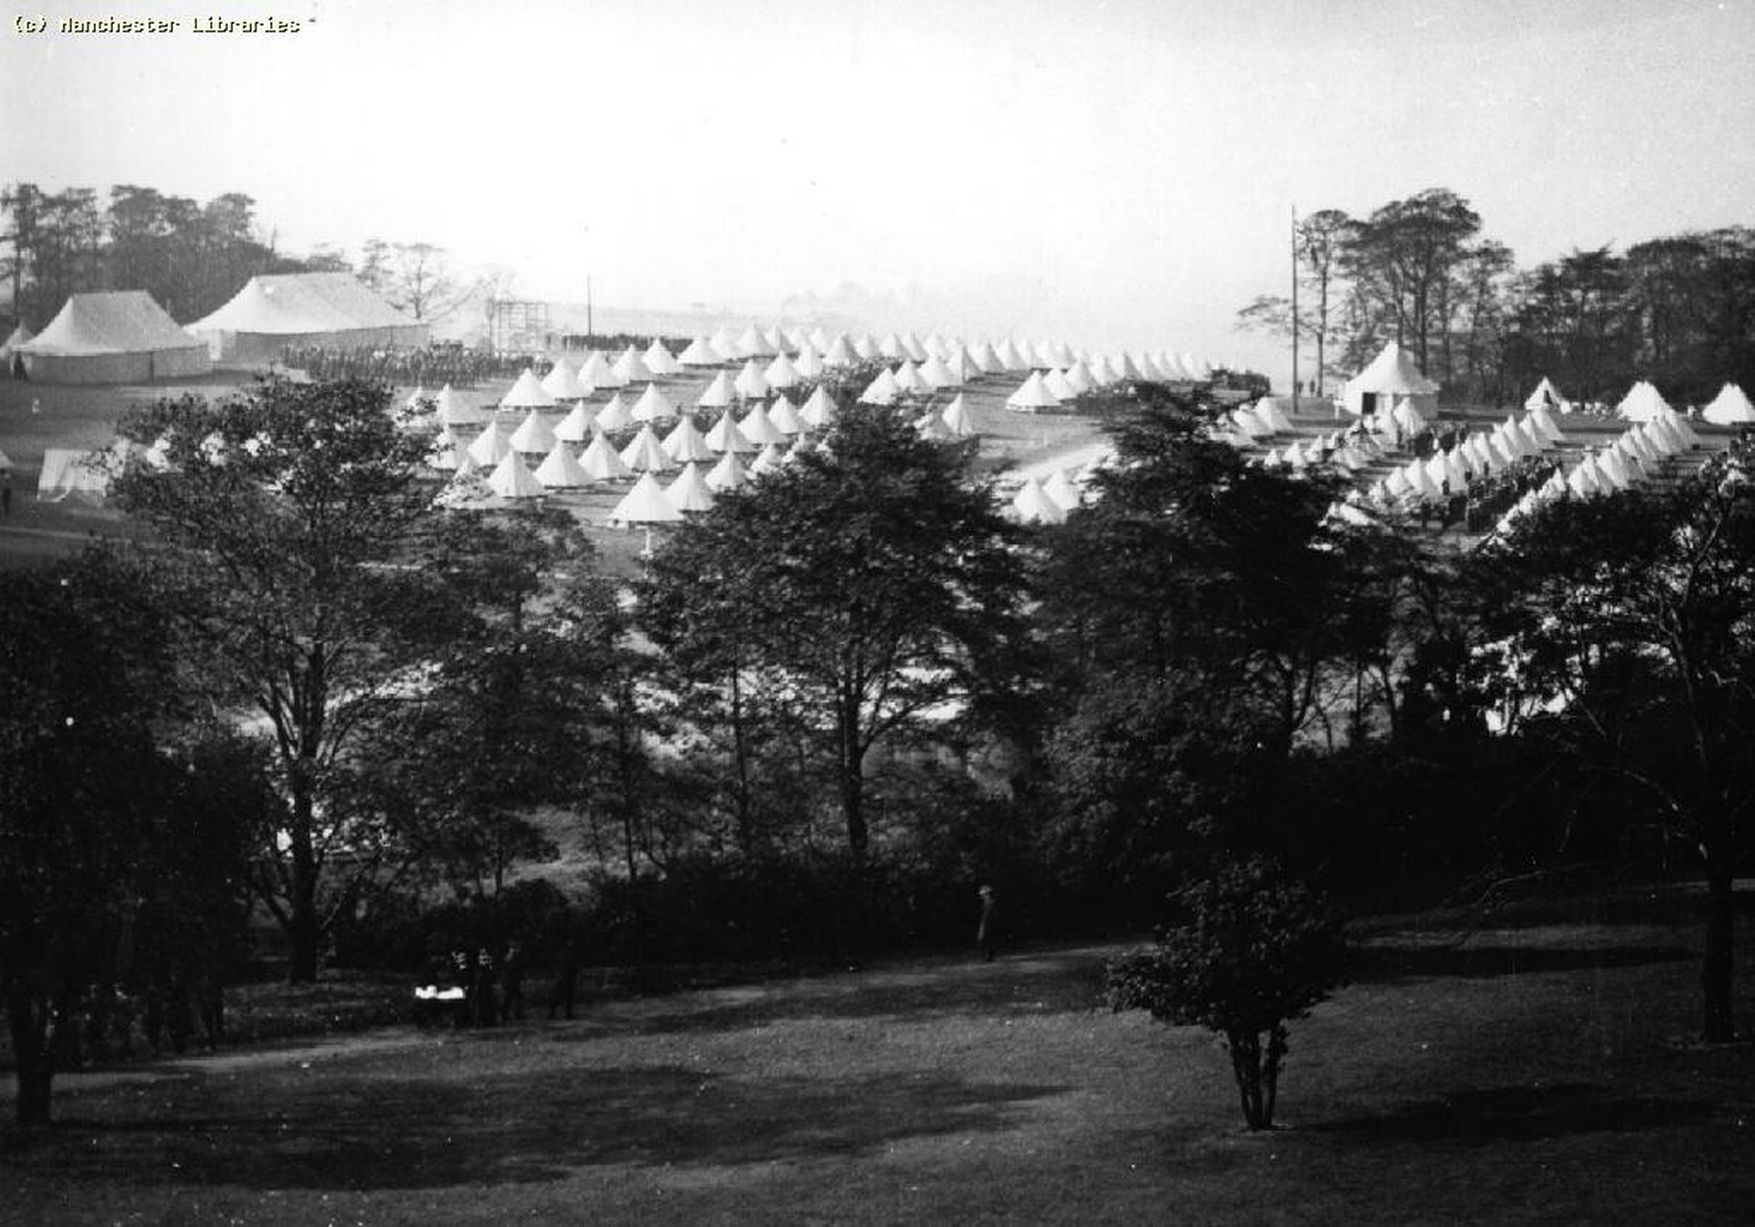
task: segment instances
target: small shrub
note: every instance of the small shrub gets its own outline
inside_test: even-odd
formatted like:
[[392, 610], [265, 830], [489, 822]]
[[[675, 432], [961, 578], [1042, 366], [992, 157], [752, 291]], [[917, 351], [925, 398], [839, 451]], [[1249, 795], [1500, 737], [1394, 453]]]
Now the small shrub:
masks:
[[1287, 875], [1275, 862], [1254, 858], [1222, 864], [1212, 875], [1188, 885], [1175, 896], [1185, 917], [1160, 933], [1156, 948], [1131, 952], [1112, 960], [1107, 969], [1107, 997], [1112, 1009], [1147, 1009], [1156, 1020], [1171, 1024], [1204, 1026], [1222, 1036], [1229, 1052], [1247, 1126], [1251, 1131], [1272, 1128], [1280, 1069], [1288, 1048], [1288, 1022], [1303, 1017], [1342, 981], [1344, 949], [1339, 915], [1319, 893]]

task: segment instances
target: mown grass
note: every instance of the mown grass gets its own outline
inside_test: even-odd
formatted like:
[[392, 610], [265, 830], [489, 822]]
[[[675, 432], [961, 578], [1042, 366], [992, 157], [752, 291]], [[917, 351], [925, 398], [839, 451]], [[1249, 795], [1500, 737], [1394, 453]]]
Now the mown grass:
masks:
[[1406, 928], [1376, 934], [1362, 954], [1355, 981], [1296, 1028], [1282, 1096], [1283, 1131], [1244, 1135], [1222, 1052], [1206, 1034], [1103, 1011], [1097, 1001], [1104, 947], [1036, 948], [983, 966], [959, 955], [877, 964], [862, 971], [641, 999], [596, 999], [573, 1022], [527, 1022], [480, 1033], [383, 1028], [353, 1041], [244, 1053], [61, 1081], [53, 1130], [0, 1137], [0, 1196], [7, 1222], [778, 1222], [1744, 1223], [1755, 1187], [1752, 1048], [1689, 1045], [1697, 1011], [1696, 923], [1666, 915], [1611, 923], [1528, 917], [1450, 941]]

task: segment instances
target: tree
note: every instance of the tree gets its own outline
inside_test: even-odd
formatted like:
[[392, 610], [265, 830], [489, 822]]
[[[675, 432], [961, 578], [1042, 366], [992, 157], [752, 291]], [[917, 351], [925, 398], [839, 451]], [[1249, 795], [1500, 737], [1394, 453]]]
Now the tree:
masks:
[[1339, 915], [1323, 897], [1267, 859], [1251, 858], [1227, 863], [1178, 892], [1176, 899], [1186, 917], [1160, 931], [1156, 949], [1132, 952], [1112, 960], [1107, 969], [1107, 995], [1113, 1010], [1146, 1009], [1161, 1023], [1204, 1026], [1224, 1037], [1247, 1128], [1254, 1131], [1273, 1128], [1279, 1076], [1289, 1044], [1288, 1022], [1301, 1019], [1341, 983], [1345, 951]]
[[1465, 199], [1445, 188], [1430, 188], [1406, 199], [1385, 204], [1346, 232], [1341, 264], [1356, 290], [1370, 305], [1377, 332], [1393, 332], [1395, 340], [1412, 347], [1423, 370], [1433, 371], [1431, 343], [1436, 335], [1444, 349], [1448, 374], [1448, 327], [1453, 271], [1464, 261], [1468, 243], [1480, 230], [1481, 220]]
[[1512, 533], [1481, 551], [1471, 581], [1487, 594], [1472, 662], [1478, 685], [1497, 698], [1507, 732], [1532, 739], [1585, 780], [1610, 780], [1658, 826], [1697, 854], [1709, 901], [1703, 965], [1703, 1034], [1714, 1043], [1733, 1039], [1733, 880], [1748, 847], [1748, 809], [1755, 797], [1755, 770], [1748, 751], [1755, 729], [1755, 496], [1744, 452], [1669, 491], [1631, 491], [1590, 501], [1559, 500], [1518, 521]]
[[[432, 244], [417, 242], [392, 244], [380, 278], [381, 290], [391, 302], [420, 321], [442, 318], [458, 308], [473, 293], [473, 287], [460, 284], [449, 270], [445, 250]], [[383, 259], [385, 255], [368, 244], [367, 251], [368, 266], [375, 258]]]
[[[197, 682], [216, 706], [229, 711], [253, 709], [266, 724], [286, 809], [281, 827], [261, 850], [256, 888], [290, 939], [292, 980], [315, 978], [322, 932], [387, 842], [375, 825], [382, 816], [356, 805], [350, 753], [406, 690], [434, 640], [457, 626], [457, 605], [441, 580], [413, 565], [430, 525], [431, 485], [419, 476], [426, 440], [398, 429], [388, 389], [351, 380], [302, 386], [274, 380], [245, 395], [214, 403], [192, 396], [159, 403], [126, 416], [118, 431], [137, 446], [165, 442], [169, 467], [160, 471], [132, 461], [112, 484], [117, 504], [156, 530], [156, 562], [176, 588], [179, 624], [188, 636]], [[354, 874], [325, 874], [346, 864]]]
[[[216, 896], [236, 895], [236, 814], [210, 822], [191, 804], [186, 767], [195, 758], [177, 752], [167, 736], [181, 721], [170, 632], [149, 574], [96, 551], [43, 569], [10, 575], [8, 600], [0, 604], [0, 720], [0, 995], [5, 1001], [18, 1086], [16, 1117], [25, 1126], [48, 1122], [53, 1074], [78, 1043], [76, 1020], [93, 987], [129, 977], [131, 963], [144, 963], [148, 977], [166, 973], [171, 952], [193, 970], [238, 933], [208, 906]], [[169, 936], [171, 912], [200, 918], [204, 941], [192, 947], [161, 940], [132, 953], [131, 930], [140, 916], [154, 918], [154, 932]]]
[[640, 596], [640, 622], [666, 650], [691, 659], [701, 685], [742, 688], [743, 701], [787, 733], [788, 741], [832, 780], [851, 852], [864, 856], [870, 840], [867, 759], [879, 741], [941, 736], [980, 712], [1020, 630], [1021, 572], [991, 490], [970, 473], [973, 446], [928, 441], [893, 412], [851, 405], [819, 448], [741, 491], [723, 495], [711, 511], [677, 529], [657, 552]]

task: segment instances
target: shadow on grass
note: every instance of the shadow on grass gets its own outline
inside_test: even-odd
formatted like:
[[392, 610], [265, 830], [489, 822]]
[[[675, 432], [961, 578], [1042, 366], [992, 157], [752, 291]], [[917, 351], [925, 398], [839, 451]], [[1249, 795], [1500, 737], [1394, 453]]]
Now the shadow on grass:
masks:
[[1061, 1087], [977, 1084], [950, 1077], [730, 1080], [676, 1066], [501, 1077], [476, 1085], [429, 1079], [315, 1077], [216, 1083], [199, 1077], [156, 1089], [106, 1119], [66, 1117], [50, 1132], [26, 1137], [0, 1135], [0, 1156], [37, 1177], [77, 1184], [115, 1180], [246, 1187], [369, 1190], [558, 1180], [580, 1167], [609, 1164], [733, 1165], [862, 1153], [908, 1138], [1011, 1128], [1022, 1103], [1060, 1093]]
[[[959, 1016], [998, 1018], [1096, 1010], [1102, 1007], [1103, 960], [1087, 950], [1005, 956], [993, 963], [946, 964], [911, 970], [876, 970], [814, 981], [792, 982], [744, 1000], [655, 1012], [611, 1026], [639, 1034], [692, 1033], [744, 1029], [784, 1020], [827, 1019], [849, 1020], [904, 1015], [912, 1022], [926, 1022]], [[603, 1033], [599, 1031], [555, 1035], [555, 1040], [592, 1039]]]
[[1588, 1083], [1545, 1086], [1519, 1085], [1458, 1092], [1406, 1106], [1386, 1114], [1307, 1126], [1303, 1131], [1352, 1135], [1373, 1141], [1453, 1141], [1481, 1143], [1536, 1140], [1586, 1133], [1644, 1131], [1677, 1127], [1706, 1119], [1724, 1110], [1724, 1105], [1703, 1099], [1663, 1099], [1612, 1094]]
[[1695, 959], [1697, 954], [1678, 946], [1604, 946], [1554, 947], [1466, 945], [1425, 947], [1387, 944], [1356, 947], [1350, 959], [1350, 980], [1361, 983], [1428, 978], [1479, 978], [1639, 967]]

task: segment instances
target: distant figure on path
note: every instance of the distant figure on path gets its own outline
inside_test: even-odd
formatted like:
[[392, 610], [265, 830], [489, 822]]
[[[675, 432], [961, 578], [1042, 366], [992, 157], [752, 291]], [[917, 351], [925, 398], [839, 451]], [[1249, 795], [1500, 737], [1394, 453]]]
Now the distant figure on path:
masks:
[[997, 941], [997, 906], [995, 894], [992, 886], [983, 884], [979, 889], [981, 908], [977, 939], [984, 961], [991, 962], [995, 956]]
[[523, 1020], [525, 1016], [525, 999], [523, 985], [525, 970], [525, 960], [521, 941], [511, 941], [508, 946], [501, 969], [501, 1016], [505, 1021]]
[[577, 948], [572, 935], [563, 930], [555, 974], [548, 1001], [547, 1017], [552, 1020], [555, 1016], [557, 1009], [564, 1009], [564, 1017], [569, 1020], [573, 1019], [577, 986], [578, 966]]

